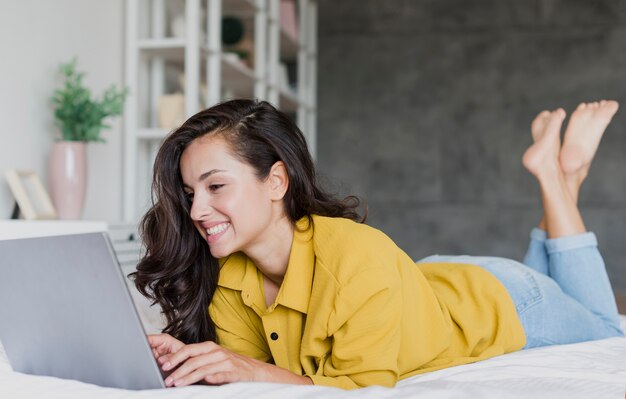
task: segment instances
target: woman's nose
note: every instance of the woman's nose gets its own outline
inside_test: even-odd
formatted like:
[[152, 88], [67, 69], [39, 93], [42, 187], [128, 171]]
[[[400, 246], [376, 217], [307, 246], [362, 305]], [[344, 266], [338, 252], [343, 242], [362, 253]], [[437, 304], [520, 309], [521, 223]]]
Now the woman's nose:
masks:
[[209, 203], [209, 201], [205, 198], [201, 198], [198, 196], [194, 196], [194, 197], [190, 211], [190, 217], [194, 220], [198, 221], [206, 218], [211, 212], [212, 208]]

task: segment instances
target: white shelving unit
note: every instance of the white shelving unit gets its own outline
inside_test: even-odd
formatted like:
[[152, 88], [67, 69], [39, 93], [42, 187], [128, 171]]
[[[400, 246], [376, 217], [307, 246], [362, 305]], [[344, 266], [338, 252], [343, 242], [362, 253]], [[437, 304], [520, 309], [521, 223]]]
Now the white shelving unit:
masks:
[[[297, 13], [298, 36], [294, 37], [282, 27], [281, 19], [281, 0], [126, 0], [126, 83], [131, 92], [125, 106], [124, 181], [123, 215], [126, 222], [135, 223], [148, 207], [154, 158], [162, 140], [173, 128], [159, 127], [157, 113], [159, 98], [166, 94], [172, 94], [172, 80], [177, 81], [184, 94], [185, 119], [203, 108], [230, 98], [253, 98], [266, 100], [292, 116], [307, 138], [313, 157], [316, 150], [316, 115], [317, 5], [315, 0], [294, 0]], [[222, 45], [222, 17], [234, 17], [242, 21], [246, 31], [246, 39], [251, 41], [251, 62], [245, 63]], [[184, 15], [184, 32], [177, 37], [173, 33], [172, 21]], [[285, 70], [285, 62], [290, 65], [289, 85], [285, 85], [280, 72]], [[172, 79], [172, 71], [184, 74], [184, 79]]]

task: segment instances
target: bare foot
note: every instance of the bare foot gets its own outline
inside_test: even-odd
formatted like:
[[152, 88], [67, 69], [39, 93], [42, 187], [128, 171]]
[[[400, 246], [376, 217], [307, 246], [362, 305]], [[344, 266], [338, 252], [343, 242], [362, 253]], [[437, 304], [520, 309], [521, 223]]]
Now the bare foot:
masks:
[[[531, 124], [531, 130], [533, 142], [537, 142], [542, 138], [545, 131], [546, 125], [549, 120], [550, 120], [551, 112], [547, 110], [544, 110], [537, 115]], [[545, 231], [548, 229], [546, 224], [545, 217], [542, 217], [537, 227]]]
[[560, 108], [552, 112], [546, 111], [539, 114], [532, 123], [531, 129], [534, 141], [534, 144], [525, 151], [523, 158], [523, 165], [540, 180], [543, 173], [556, 173], [560, 172], [559, 158], [560, 140], [560, 132], [561, 126], [566, 114], [564, 110]]
[[561, 167], [567, 179], [574, 179], [580, 184], [587, 175], [600, 141], [605, 130], [619, 106], [616, 101], [604, 101], [589, 103], [581, 103], [571, 116], [564, 137], [564, 141], [560, 156], [560, 161]]

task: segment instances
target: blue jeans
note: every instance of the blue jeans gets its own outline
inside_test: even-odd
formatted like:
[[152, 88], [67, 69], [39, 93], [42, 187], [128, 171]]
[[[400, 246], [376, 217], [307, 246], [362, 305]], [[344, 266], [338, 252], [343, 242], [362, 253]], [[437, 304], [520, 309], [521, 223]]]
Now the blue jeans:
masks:
[[493, 257], [455, 256], [431, 256], [417, 262], [444, 262], [473, 264], [481, 267], [493, 274], [506, 288], [511, 296], [527, 338], [525, 349], [548, 345], [573, 343], [624, 335], [619, 326], [619, 318], [615, 300], [602, 257], [598, 251], [596, 236], [591, 232], [548, 240], [545, 232], [539, 229], [532, 229], [530, 236], [531, 240], [523, 264], [509, 259]]

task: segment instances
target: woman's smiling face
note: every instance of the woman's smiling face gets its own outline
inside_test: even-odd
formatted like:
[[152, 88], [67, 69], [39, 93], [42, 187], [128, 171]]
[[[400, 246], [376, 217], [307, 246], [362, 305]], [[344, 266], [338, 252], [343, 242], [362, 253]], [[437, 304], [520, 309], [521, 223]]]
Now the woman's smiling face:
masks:
[[203, 136], [191, 142], [183, 152], [180, 161], [180, 169], [185, 191], [191, 204], [190, 215], [196, 227], [209, 246], [212, 255], [218, 259], [239, 251], [247, 252], [260, 245], [264, 239], [272, 239], [268, 229], [272, 224], [274, 214], [270, 184], [271, 178], [264, 181], [259, 180], [253, 167], [241, 161], [234, 156], [230, 146], [222, 136], [218, 134]]

